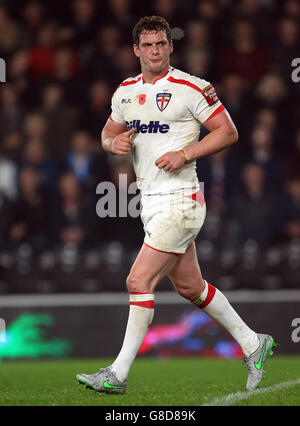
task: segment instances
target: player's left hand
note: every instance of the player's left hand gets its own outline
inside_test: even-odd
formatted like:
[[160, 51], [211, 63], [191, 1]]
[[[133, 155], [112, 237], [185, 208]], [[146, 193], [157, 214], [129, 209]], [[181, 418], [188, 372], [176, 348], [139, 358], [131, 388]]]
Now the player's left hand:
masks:
[[186, 162], [183, 157], [176, 152], [168, 152], [163, 155], [157, 159], [155, 163], [158, 168], [162, 169], [167, 172], [171, 172], [180, 169]]

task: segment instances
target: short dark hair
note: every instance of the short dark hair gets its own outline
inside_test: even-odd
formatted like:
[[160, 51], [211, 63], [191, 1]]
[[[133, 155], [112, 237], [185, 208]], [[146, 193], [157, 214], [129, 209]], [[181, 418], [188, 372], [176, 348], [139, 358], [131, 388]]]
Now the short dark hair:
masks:
[[171, 29], [169, 24], [163, 17], [152, 15], [154, 16], [146, 16], [140, 19], [136, 25], [135, 26], [132, 33], [133, 37], [133, 43], [137, 45], [139, 45], [139, 41], [140, 35], [143, 31], [165, 31], [166, 33], [166, 37], [170, 44], [171, 40]]

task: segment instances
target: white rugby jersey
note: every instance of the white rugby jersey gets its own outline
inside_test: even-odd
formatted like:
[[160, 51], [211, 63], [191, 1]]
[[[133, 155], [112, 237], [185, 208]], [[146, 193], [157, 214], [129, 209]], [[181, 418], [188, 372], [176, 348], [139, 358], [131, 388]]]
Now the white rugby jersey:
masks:
[[164, 154], [170, 151], [176, 151], [198, 142], [201, 123], [203, 123], [223, 110], [224, 106], [220, 102], [212, 85], [204, 80], [170, 67], [167, 73], [153, 82], [153, 84], [145, 83], [141, 74], [134, 78], [126, 79], [117, 89], [112, 98], [112, 111], [110, 119], [118, 123], [127, 125], [128, 131], [135, 126], [136, 130], [132, 137], [134, 144], [132, 150], [133, 164], [137, 180], [137, 187], [145, 194], [166, 193], [183, 188], [200, 188], [196, 172], [196, 161], [186, 163], [181, 169], [171, 172], [167, 172], [155, 166], [155, 161]]

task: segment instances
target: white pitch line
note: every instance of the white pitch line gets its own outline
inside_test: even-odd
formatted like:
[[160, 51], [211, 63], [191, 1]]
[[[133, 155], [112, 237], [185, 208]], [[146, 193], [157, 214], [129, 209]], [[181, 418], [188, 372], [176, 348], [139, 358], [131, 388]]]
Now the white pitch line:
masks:
[[[202, 404], [202, 406], [223, 406], [232, 405], [242, 400], [250, 398], [253, 396], [263, 394], [280, 390], [288, 388], [296, 385], [300, 385], [300, 379], [295, 380], [283, 382], [275, 385], [260, 389], [249, 391], [233, 393], [221, 398], [216, 398], [208, 403]], [[300, 393], [299, 395], [299, 405], [300, 403]]]

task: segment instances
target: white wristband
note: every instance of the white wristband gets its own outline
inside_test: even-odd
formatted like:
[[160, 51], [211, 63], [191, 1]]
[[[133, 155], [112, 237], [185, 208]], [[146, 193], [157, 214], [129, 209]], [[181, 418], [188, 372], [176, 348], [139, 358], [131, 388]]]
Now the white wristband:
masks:
[[110, 141], [109, 150], [111, 154], [115, 155], [115, 153], [113, 151], [113, 146], [114, 140], [113, 137]]
[[187, 161], [190, 161], [190, 159], [187, 154], [184, 148], [182, 150], [184, 153], [186, 157]]

